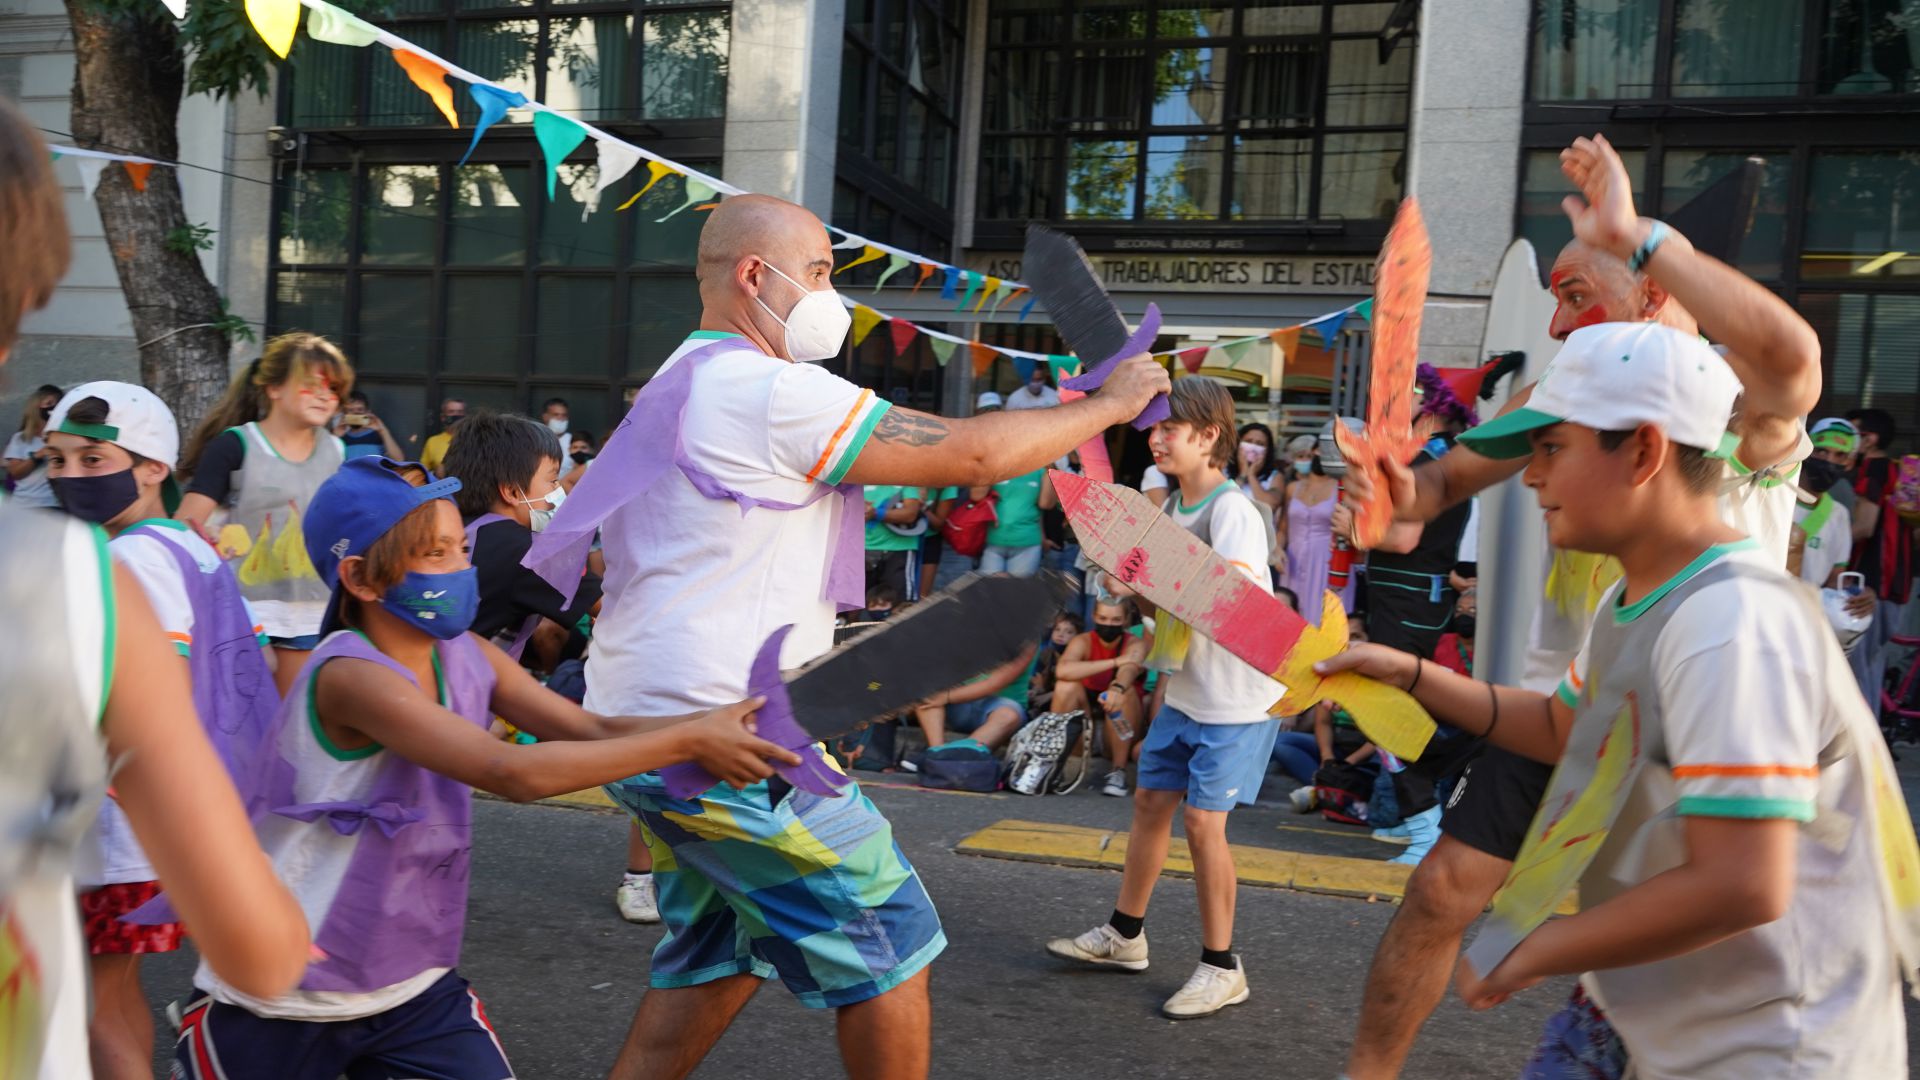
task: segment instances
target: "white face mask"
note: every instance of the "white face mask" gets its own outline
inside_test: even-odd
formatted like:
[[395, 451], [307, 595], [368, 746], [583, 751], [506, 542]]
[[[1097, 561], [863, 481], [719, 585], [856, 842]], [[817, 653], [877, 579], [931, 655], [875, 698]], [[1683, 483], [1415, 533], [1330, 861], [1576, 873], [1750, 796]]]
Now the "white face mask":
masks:
[[568, 432], [570, 423], [569, 418], [551, 418], [546, 421], [546, 426], [557, 436], [565, 436]]
[[810, 291], [770, 263], [764, 263], [769, 270], [802, 291], [803, 295], [783, 320], [757, 296], [754, 300], [785, 329], [787, 357], [796, 362], [818, 362], [838, 355], [851, 326], [851, 315], [834, 289]]
[[[518, 500], [529, 508], [529, 526], [531, 531], [537, 533], [543, 532], [548, 526], [565, 501], [566, 495], [565, 489], [557, 485], [552, 491], [541, 499], [524, 499]], [[536, 501], [548, 503], [547, 509], [535, 506]]]

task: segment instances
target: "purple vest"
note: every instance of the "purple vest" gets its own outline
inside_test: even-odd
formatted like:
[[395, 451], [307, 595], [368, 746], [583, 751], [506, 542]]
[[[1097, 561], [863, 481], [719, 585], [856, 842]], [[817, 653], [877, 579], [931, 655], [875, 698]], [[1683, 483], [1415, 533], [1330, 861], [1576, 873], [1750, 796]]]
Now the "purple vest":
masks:
[[145, 525], [130, 532], [152, 536], [175, 558], [194, 619], [194, 641], [188, 655], [193, 701], [209, 740], [225, 765], [244, 803], [252, 793], [260, 764], [256, 755], [280, 705], [275, 682], [265, 659], [233, 569], [223, 561], [211, 574], [204, 571], [186, 550], [166, 538], [163, 526]]
[[[296, 803], [294, 766], [281, 754], [270, 759], [257, 815], [272, 814], [358, 837], [343, 883], [313, 931], [314, 943], [327, 957], [311, 965], [299, 986], [303, 990], [366, 992], [400, 982], [430, 968], [457, 966], [462, 941], [470, 870], [472, 788], [383, 749], [376, 755], [378, 776], [363, 801]], [[490, 723], [494, 674], [473, 635], [438, 644], [448, 709], [483, 729]], [[288, 724], [307, 728], [310, 682], [329, 660], [345, 657], [380, 663], [418, 685], [414, 675], [353, 631], [333, 633], [315, 651], [278, 716], [271, 746], [280, 747]], [[313, 739], [308, 730], [290, 737]]]
[[535, 537], [523, 564], [537, 572], [572, 603], [596, 531], [616, 510], [643, 496], [675, 466], [704, 497], [733, 500], [744, 514], [756, 508], [778, 511], [798, 510], [837, 490], [842, 500], [842, 511], [825, 570], [823, 595], [844, 610], [860, 609], [865, 603], [864, 560], [865, 504], [860, 485], [819, 486], [800, 504], [758, 498], [733, 490], [690, 460], [685, 451], [681, 429], [696, 369], [718, 354], [743, 348], [742, 340], [731, 338], [711, 343], [689, 352], [641, 388], [629, 413], [546, 529]]

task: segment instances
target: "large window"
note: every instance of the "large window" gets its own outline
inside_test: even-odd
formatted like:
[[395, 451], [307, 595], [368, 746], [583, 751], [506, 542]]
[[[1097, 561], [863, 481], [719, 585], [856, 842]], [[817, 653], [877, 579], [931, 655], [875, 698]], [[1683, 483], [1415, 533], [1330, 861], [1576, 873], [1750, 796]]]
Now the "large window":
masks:
[[[647, 379], [699, 319], [692, 263], [703, 215], [688, 209], [659, 222], [685, 200], [683, 181], [669, 176], [623, 213], [615, 212], [650, 179], [641, 167], [595, 199], [595, 144], [586, 141], [557, 171], [554, 198], [547, 199], [545, 159], [531, 136], [528, 110], [513, 110], [469, 151], [477, 112], [463, 84], [454, 83], [463, 126], [453, 130], [382, 49], [353, 49], [301, 39], [283, 89], [282, 116], [300, 148], [280, 161], [271, 259], [269, 329], [321, 331], [345, 345], [377, 410], [403, 441], [430, 433], [439, 398], [453, 396], [477, 406], [528, 412], [553, 395], [568, 399], [576, 428], [603, 435], [622, 412], [622, 392]], [[727, 71], [729, 9], [713, 4], [397, 0], [388, 25], [401, 35], [487, 78], [709, 173], [717, 173]]]
[[848, 0], [840, 87], [835, 224], [902, 247], [943, 253], [953, 234], [953, 202], [962, 60], [960, 19], [965, 9], [962, 0]]
[[[1906, 0], [1536, 0], [1530, 96], [1538, 102], [1716, 97], [1748, 98], [1876, 96], [1920, 93], [1920, 17]], [[1672, 21], [1662, 33], [1662, 18]]]
[[1920, 199], [1920, 156], [1911, 133], [1920, 109], [1920, 4], [1898, 0], [1536, 0], [1517, 227], [1548, 264], [1571, 235], [1558, 203], [1570, 188], [1558, 172], [1558, 151], [1575, 137], [1601, 130], [1622, 151], [1643, 211], [1669, 216], [1752, 156], [1765, 159], [1757, 202], [1737, 259], [1740, 268], [1784, 296], [1820, 333], [1824, 370], [1823, 415], [1861, 406], [1886, 407], [1908, 431], [1920, 426], [1920, 220], [1910, 210]]
[[1404, 186], [1407, 118], [1413, 57], [1410, 41], [1382, 54], [1380, 34], [1396, 4], [1220, 0], [991, 0], [978, 210], [982, 220], [1019, 221], [1035, 218], [1089, 222], [1373, 221], [1390, 219]]

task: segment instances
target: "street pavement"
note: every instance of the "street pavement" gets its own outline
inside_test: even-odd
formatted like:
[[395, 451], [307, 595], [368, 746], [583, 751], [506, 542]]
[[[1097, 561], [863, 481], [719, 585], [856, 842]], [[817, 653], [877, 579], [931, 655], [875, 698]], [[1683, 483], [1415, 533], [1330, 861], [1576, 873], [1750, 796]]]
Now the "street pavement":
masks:
[[[1157, 1008], [1189, 975], [1201, 950], [1192, 882], [1163, 878], [1147, 923], [1155, 964], [1140, 974], [1076, 970], [1044, 953], [1046, 939], [1081, 932], [1109, 915], [1120, 878], [1117, 872], [958, 854], [960, 840], [1009, 818], [1124, 830], [1130, 804], [1087, 791], [1064, 797], [974, 796], [920, 790], [895, 777], [861, 773], [865, 788], [894, 824], [898, 839], [940, 908], [950, 945], [934, 967], [934, 1077], [1057, 1080], [1069, 1078], [1336, 1077], [1344, 1061], [1371, 952], [1394, 909], [1393, 902], [1248, 886], [1240, 889], [1235, 946], [1248, 970], [1252, 1000], [1209, 1019], [1176, 1023], [1161, 1018]], [[595, 1080], [605, 1075], [645, 987], [648, 954], [662, 931], [621, 922], [612, 903], [624, 857], [625, 818], [605, 808], [476, 802], [474, 877], [462, 971], [479, 991], [522, 1080]], [[1449, 997], [1426, 1026], [1403, 1075], [1410, 1078], [1515, 1077], [1544, 1021], [1566, 997], [1571, 979], [1539, 986], [1490, 1012], [1473, 1013]], [[695, 1076], [811, 1080], [841, 1077], [829, 1014], [800, 1008], [776, 981], [762, 990]], [[1265, 804], [1235, 813], [1228, 828], [1234, 844], [1373, 859], [1396, 853], [1363, 834]], [[148, 959], [145, 981], [152, 1001], [185, 992], [191, 973], [189, 952]]]

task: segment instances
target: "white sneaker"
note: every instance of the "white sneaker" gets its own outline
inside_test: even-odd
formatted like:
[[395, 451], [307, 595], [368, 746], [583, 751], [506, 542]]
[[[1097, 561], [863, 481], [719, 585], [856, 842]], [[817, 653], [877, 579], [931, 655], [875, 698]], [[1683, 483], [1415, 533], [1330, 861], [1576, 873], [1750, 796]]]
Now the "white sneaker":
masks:
[[1290, 794], [1289, 799], [1294, 812], [1302, 814], [1311, 813], [1318, 806], [1317, 791], [1313, 785], [1303, 785], [1294, 789]]
[[1125, 773], [1122, 769], [1116, 769], [1109, 772], [1106, 776], [1102, 790], [1104, 795], [1116, 797], [1124, 797], [1128, 795]]
[[643, 878], [626, 877], [616, 893], [617, 907], [622, 918], [632, 923], [653, 924], [661, 921], [651, 876]]
[[1210, 1016], [1226, 1007], [1248, 1001], [1250, 993], [1240, 958], [1236, 955], [1233, 969], [1225, 969], [1201, 962], [1185, 985], [1163, 1005], [1163, 1014], [1172, 1019], [1189, 1019]]
[[1056, 939], [1048, 943], [1047, 951], [1054, 956], [1106, 967], [1115, 967], [1130, 971], [1142, 971], [1148, 968], [1148, 944], [1143, 930], [1137, 937], [1130, 939], [1123, 937], [1108, 924], [1103, 924], [1075, 938]]

